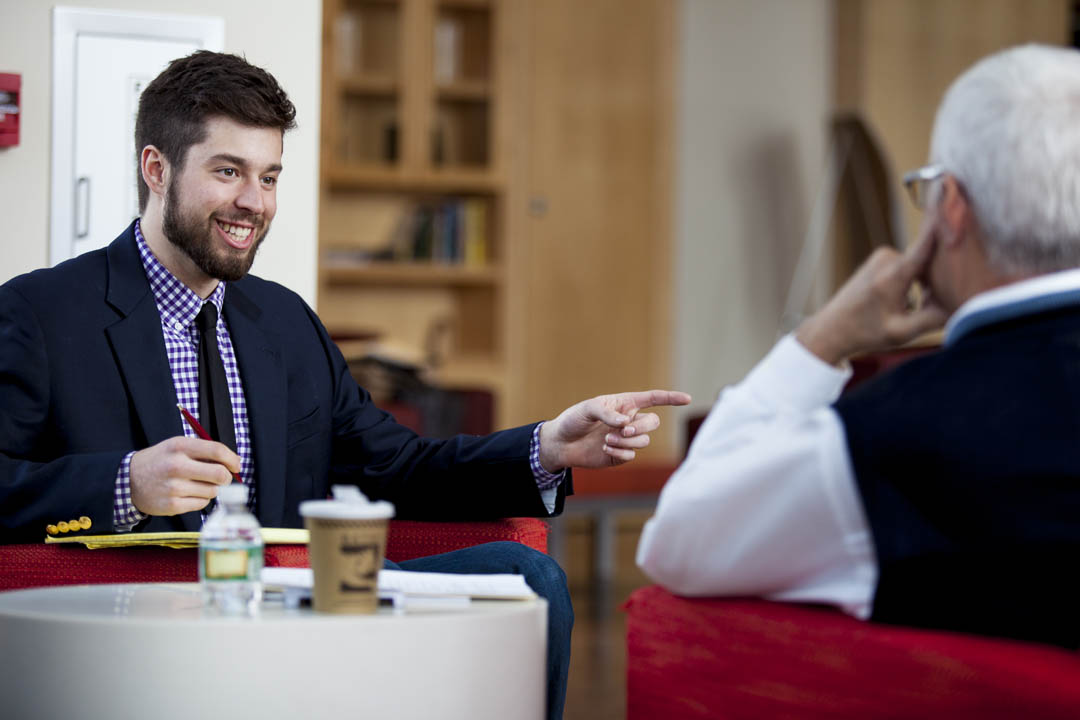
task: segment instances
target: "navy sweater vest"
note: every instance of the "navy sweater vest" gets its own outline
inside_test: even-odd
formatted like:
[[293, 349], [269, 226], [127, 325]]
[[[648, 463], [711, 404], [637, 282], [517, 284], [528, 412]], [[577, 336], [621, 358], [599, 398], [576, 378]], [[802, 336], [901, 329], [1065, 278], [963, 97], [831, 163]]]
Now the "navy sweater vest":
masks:
[[915, 359], [843, 396], [835, 405], [844, 425], [856, 479], [874, 539], [880, 571], [873, 607], [873, 620], [1020, 638], [1076, 648], [1080, 639], [1080, 598], [1076, 591], [1080, 557], [1080, 307], [1074, 306], [978, 328], [938, 353]]

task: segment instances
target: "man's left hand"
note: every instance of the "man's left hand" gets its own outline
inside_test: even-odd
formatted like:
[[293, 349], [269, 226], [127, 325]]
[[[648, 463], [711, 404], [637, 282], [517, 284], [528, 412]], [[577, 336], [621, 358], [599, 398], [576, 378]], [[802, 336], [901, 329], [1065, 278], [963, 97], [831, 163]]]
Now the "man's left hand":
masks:
[[822, 309], [802, 323], [796, 333], [797, 340], [811, 352], [829, 364], [837, 365], [854, 354], [884, 350], [899, 346], [928, 331], [942, 327], [948, 315], [929, 292], [924, 293], [921, 306], [911, 303], [910, 291], [915, 284], [925, 281], [935, 254], [937, 243], [935, 235], [926, 235], [904, 253], [885, 247], [878, 248], [856, 271]]
[[649, 433], [659, 428], [660, 418], [654, 413], [638, 412], [649, 407], [686, 405], [692, 400], [688, 394], [675, 391], [654, 390], [597, 396], [571, 406], [553, 420], [545, 423], [540, 430], [540, 463], [550, 472], [557, 472], [568, 467], [582, 467], [597, 468], [617, 465], [633, 460], [636, 450], [646, 447], [650, 442]]

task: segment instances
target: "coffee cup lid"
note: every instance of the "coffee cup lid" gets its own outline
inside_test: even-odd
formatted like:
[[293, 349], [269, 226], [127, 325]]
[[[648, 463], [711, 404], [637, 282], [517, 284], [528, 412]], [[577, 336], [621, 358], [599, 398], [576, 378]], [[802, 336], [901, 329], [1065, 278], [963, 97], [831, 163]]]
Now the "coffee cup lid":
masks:
[[383, 500], [371, 502], [354, 486], [333, 486], [334, 499], [320, 500], [308, 500], [300, 503], [299, 509], [301, 516], [332, 519], [385, 519], [392, 518], [395, 512], [393, 504]]

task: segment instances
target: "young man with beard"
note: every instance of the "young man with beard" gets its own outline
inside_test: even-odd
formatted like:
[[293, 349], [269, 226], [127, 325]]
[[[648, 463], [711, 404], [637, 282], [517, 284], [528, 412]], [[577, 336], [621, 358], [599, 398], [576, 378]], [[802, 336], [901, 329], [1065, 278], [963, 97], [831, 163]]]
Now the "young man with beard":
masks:
[[[333, 483], [355, 483], [369, 496], [393, 501], [400, 517], [420, 519], [475, 519], [558, 514], [570, 489], [570, 466], [599, 467], [629, 461], [660, 422], [655, 414], [637, 411], [648, 406], [688, 403], [688, 395], [659, 391], [601, 396], [578, 403], [551, 421], [491, 434], [438, 441], [419, 437], [372, 405], [369, 395], [351, 379], [346, 364], [314, 313], [294, 292], [246, 274], [274, 218], [284, 132], [294, 126], [295, 109], [273, 77], [235, 56], [202, 51], [175, 61], [145, 88], [135, 130], [141, 216], [107, 248], [10, 280], [0, 290], [0, 542], [40, 542], [48, 524], [83, 515], [100, 531], [198, 530], [219, 487], [237, 477], [253, 488], [251, 505], [264, 527], [302, 527], [297, 505], [304, 499], [326, 497]], [[495, 543], [401, 564], [403, 568], [429, 571], [521, 573], [549, 603], [548, 715], [562, 715], [573, 616], [562, 570], [547, 556], [514, 543]], [[196, 439], [176, 407], [178, 403], [197, 412], [219, 442]]]

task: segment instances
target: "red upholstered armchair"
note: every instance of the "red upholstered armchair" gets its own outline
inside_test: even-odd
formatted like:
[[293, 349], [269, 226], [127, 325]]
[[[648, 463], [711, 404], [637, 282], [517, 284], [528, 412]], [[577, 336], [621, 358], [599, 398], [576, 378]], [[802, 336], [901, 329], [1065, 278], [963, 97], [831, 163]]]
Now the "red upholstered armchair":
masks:
[[1021, 718], [1060, 719], [1080, 717], [1080, 654], [1046, 646], [959, 634], [863, 623], [836, 610], [756, 600], [679, 598], [654, 585], [634, 592], [626, 604], [628, 660], [627, 666], [628, 720], [710, 718], [782, 718], [852, 720], [870, 718]]
[[[1047, 646], [954, 633], [887, 626], [859, 621], [834, 609], [748, 599], [679, 598], [655, 585], [634, 591], [627, 602], [627, 720], [749, 719], [858, 720], [869, 718], [1009, 719], [1023, 717], [1050, 719], [1080, 718], [1080, 654]], [[854, 384], [929, 349], [915, 348], [854, 360]]]
[[[197, 550], [147, 547], [89, 550], [80, 545], [49, 545], [41, 544], [0, 545], [0, 591], [49, 585], [141, 582], [194, 582], [198, 580]], [[543, 552], [547, 549], [548, 526], [543, 520], [532, 518], [512, 518], [490, 522], [437, 523], [396, 520], [391, 522], [386, 557], [398, 561], [445, 552], [491, 541], [516, 541]], [[266, 548], [265, 561], [267, 566], [303, 567], [308, 565], [307, 547], [302, 545], [271, 545]]]

